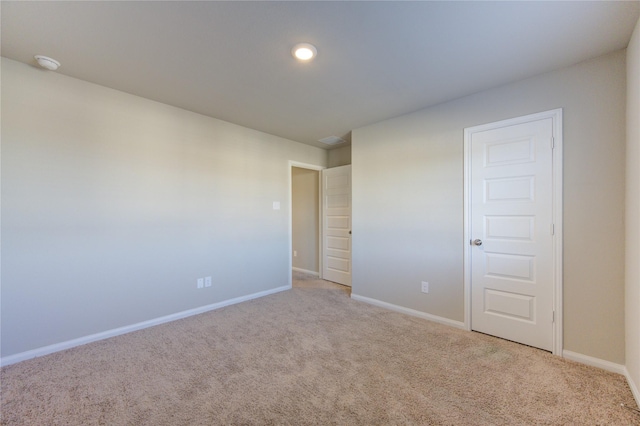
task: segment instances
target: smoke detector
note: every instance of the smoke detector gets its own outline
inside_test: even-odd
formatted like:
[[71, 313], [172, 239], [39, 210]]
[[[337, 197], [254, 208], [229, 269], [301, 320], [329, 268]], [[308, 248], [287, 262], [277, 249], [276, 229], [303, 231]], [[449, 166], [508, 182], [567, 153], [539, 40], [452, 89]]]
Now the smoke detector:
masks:
[[46, 56], [40, 55], [35, 55], [34, 57], [40, 66], [48, 70], [54, 71], [58, 69], [60, 66], [60, 62], [56, 61], [56, 60]]

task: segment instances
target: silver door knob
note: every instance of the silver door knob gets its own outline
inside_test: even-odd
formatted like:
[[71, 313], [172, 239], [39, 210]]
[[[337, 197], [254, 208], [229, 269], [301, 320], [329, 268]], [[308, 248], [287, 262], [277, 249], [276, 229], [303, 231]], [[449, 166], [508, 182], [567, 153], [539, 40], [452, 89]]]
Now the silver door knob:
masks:
[[482, 244], [482, 240], [478, 239], [474, 239], [476, 240], [473, 240], [472, 244], [476, 246], [481, 246]]

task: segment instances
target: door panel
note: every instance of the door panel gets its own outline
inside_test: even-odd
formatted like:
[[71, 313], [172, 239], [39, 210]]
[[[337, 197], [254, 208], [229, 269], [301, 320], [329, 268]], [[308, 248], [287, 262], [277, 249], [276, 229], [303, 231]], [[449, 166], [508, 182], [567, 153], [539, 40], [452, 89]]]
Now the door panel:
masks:
[[485, 312], [497, 315], [501, 315], [507, 317], [508, 319], [523, 320], [533, 323], [535, 322], [534, 316], [535, 312], [535, 298], [531, 296], [498, 291], [489, 289], [485, 289], [484, 302], [484, 308]]
[[351, 282], [351, 166], [349, 165], [322, 170], [323, 194], [323, 279], [350, 286]]
[[550, 117], [471, 133], [470, 143], [471, 155], [470, 211], [471, 261], [471, 329], [548, 350], [553, 350], [553, 310], [554, 276], [552, 222], [553, 218], [553, 122]]
[[485, 225], [484, 223], [486, 239], [503, 240], [514, 240], [532, 242], [535, 228], [535, 217], [531, 216], [497, 216], [485, 215]]

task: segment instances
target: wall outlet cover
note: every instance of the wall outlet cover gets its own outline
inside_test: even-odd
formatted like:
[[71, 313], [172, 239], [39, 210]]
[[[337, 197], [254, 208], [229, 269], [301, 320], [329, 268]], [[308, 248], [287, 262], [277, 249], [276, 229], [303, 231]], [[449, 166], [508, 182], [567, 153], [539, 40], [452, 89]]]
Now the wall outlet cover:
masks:
[[202, 278], [198, 278], [197, 281], [197, 288], [200, 289], [204, 287], [204, 279]]
[[209, 276], [205, 278], [205, 287], [211, 287], [212, 285], [212, 278], [213, 277]]
[[428, 293], [429, 291], [429, 283], [425, 281], [422, 281], [421, 286], [421, 291], [424, 293]]

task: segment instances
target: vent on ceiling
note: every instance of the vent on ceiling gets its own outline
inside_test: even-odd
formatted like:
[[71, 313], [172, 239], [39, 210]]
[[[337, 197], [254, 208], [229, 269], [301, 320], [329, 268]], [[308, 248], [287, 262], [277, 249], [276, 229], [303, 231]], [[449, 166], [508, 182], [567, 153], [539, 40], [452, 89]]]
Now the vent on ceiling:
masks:
[[335, 145], [347, 142], [345, 140], [339, 137], [335, 136], [330, 136], [325, 138], [318, 140], [320, 142], [329, 145]]

